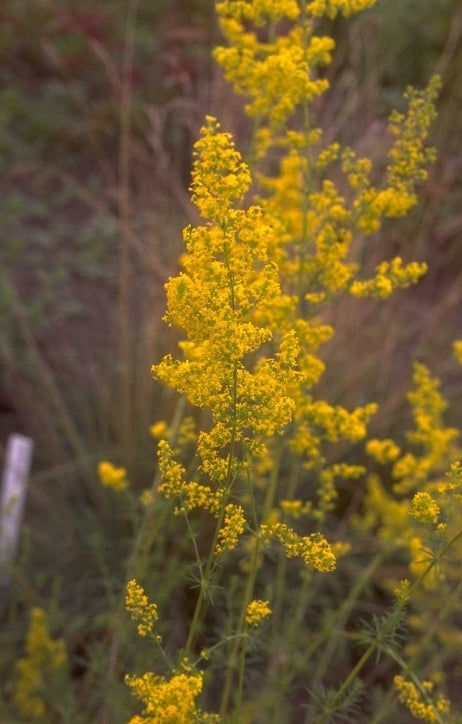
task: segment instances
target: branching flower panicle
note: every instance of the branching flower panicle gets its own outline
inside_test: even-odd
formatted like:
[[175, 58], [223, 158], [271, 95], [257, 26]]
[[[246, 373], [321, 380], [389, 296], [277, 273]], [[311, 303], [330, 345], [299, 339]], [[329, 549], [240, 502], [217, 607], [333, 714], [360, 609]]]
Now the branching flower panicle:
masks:
[[[319, 313], [323, 306], [347, 294], [385, 300], [396, 290], [417, 283], [427, 269], [424, 261], [405, 261], [398, 256], [380, 261], [372, 278], [365, 278], [353, 241], [380, 231], [384, 220], [405, 215], [416, 203], [415, 189], [434, 153], [426, 147], [439, 82], [435, 78], [424, 91], [407, 91], [407, 110], [389, 118], [390, 147], [382, 184], [377, 183], [372, 162], [335, 142], [325, 144], [322, 131], [313, 122], [312, 103], [330, 87], [323, 68], [331, 62], [334, 39], [318, 33], [320, 19], [347, 16], [373, 6], [376, 0], [222, 0], [215, 5], [225, 41], [214, 53], [234, 91], [246, 97], [246, 111], [253, 119], [254, 131], [248, 163], [215, 117], [208, 116], [194, 148], [191, 194], [202, 221], [185, 229], [181, 272], [166, 283], [167, 309], [163, 320], [181, 331], [178, 355], [168, 354], [152, 368], [154, 378], [177, 391], [200, 414], [169, 429], [163, 422], [152, 426], [151, 433], [157, 440], [161, 496], [174, 501], [176, 514], [182, 516], [194, 552], [198, 592], [184, 650], [189, 658], [201, 649], [201, 628], [214, 601], [212, 583], [222, 570], [245, 573], [246, 581], [230, 576], [238, 597], [229, 601], [230, 617], [223, 640], [206, 647], [212, 676], [214, 653], [223, 646], [230, 655], [223, 679], [220, 713], [242, 720], [249, 629], [273, 613], [267, 601], [257, 598], [263, 567], [277, 549], [275, 587], [279, 592], [296, 558], [305, 564], [306, 579], [336, 570], [336, 557], [349, 549], [340, 541], [332, 545], [321, 532], [337, 509], [339, 480], [359, 480], [366, 467], [330, 454], [331, 447], [363, 441], [378, 405], [370, 401], [351, 410], [315, 397], [315, 387], [326, 367], [319, 350], [334, 332]], [[444, 426], [438, 391], [423, 367], [415, 367], [415, 389], [410, 397], [416, 424], [408, 439], [418, 450], [409, 454], [390, 439], [369, 441], [366, 449], [378, 464], [388, 465], [396, 485], [392, 495], [377, 473], [371, 476], [361, 524], [409, 551], [412, 572], [429, 533], [433, 569], [445, 551], [448, 489], [430, 487], [453, 460], [454, 431]], [[150, 673], [126, 680], [146, 709], [130, 724], [159, 724], [215, 721], [195, 704], [203, 688], [203, 675], [186, 663], [163, 676]], [[126, 605], [144, 635], [151, 632], [158, 612], [135, 581], [130, 581]], [[331, 699], [335, 706], [344, 699], [352, 682], [348, 680]], [[410, 587], [401, 585], [398, 606], [404, 610]], [[272, 617], [275, 628], [282, 619], [281, 597]], [[281, 679], [291, 682], [285, 662], [273, 663], [284, 672]], [[298, 603], [295, 612], [300, 623], [306, 612]]]
[[152, 632], [154, 626], [158, 618], [157, 605], [149, 601], [148, 597], [142, 587], [138, 584], [136, 580], [132, 579], [127, 584], [126, 590], [125, 605], [127, 611], [134, 622], [137, 623], [137, 631], [140, 636], [145, 637]]
[[442, 717], [450, 712], [450, 704], [448, 700], [439, 695], [433, 703], [430, 699], [430, 696], [434, 687], [433, 683], [425, 680], [422, 684], [422, 689], [420, 692], [414, 683], [406, 680], [403, 676], [397, 675], [394, 679], [394, 683], [399, 693], [399, 700], [406, 706], [413, 716], [420, 720], [432, 724], [447, 721], [447, 719]]

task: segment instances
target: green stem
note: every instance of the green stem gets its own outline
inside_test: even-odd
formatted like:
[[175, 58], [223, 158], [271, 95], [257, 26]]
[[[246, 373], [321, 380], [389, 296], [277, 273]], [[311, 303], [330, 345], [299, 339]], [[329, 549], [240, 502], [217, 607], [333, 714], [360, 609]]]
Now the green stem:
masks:
[[368, 566], [362, 575], [358, 576], [347, 597], [337, 611], [336, 616], [334, 620], [330, 620], [323, 627], [319, 635], [315, 640], [307, 652], [303, 660], [306, 661], [312, 658], [316, 650], [321, 646], [324, 641], [328, 641], [323, 654], [316, 668], [316, 676], [312, 684], [313, 690], [322, 680], [326, 672], [338, 641], [332, 633], [333, 629], [337, 630], [344, 627], [351, 612], [361, 592], [364, 588], [372, 579], [373, 574], [380, 566], [387, 556], [392, 547], [383, 547], [373, 559]]
[[185, 646], [185, 657], [188, 658], [191, 654], [195, 645], [197, 637], [200, 627], [200, 623], [205, 613], [205, 606], [210, 596], [209, 592], [210, 584], [216, 563], [214, 553], [218, 540], [218, 536], [222, 526], [224, 517], [227, 495], [220, 508], [216, 526], [205, 569], [203, 573], [201, 569], [201, 584], [199, 593]]
[[439, 562], [446, 554], [449, 550], [462, 536], [462, 528], [455, 536], [446, 543], [443, 547], [434, 557], [428, 566], [419, 576], [414, 582], [409, 589], [408, 594], [409, 599], [411, 595], [415, 589], [430, 572]]
[[[384, 630], [379, 632], [376, 638], [369, 646], [354, 668], [350, 673], [338, 690], [329, 707], [329, 710], [325, 710], [320, 716], [315, 719], [314, 724], [324, 724], [328, 721], [328, 717], [335, 711], [350, 687], [365, 665], [374, 652], [382, 646], [384, 637], [386, 637], [388, 631]], [[451, 547], [462, 537], [462, 529], [438, 552], [428, 566], [419, 576], [410, 587], [408, 593], [408, 599], [416, 588], [446, 554]]]
[[220, 714], [223, 718], [227, 714], [232, 687], [236, 662], [238, 662], [238, 685], [234, 712], [232, 720], [235, 724], [239, 724], [243, 693], [245, 662], [247, 651], [247, 641], [245, 617], [248, 604], [250, 601], [253, 593], [256, 577], [259, 552], [259, 542], [257, 538], [252, 564], [252, 570], [248, 576], [239, 614], [237, 630], [229, 656], [226, 674], [220, 706]]
[[364, 653], [342, 685], [333, 699], [328, 710], [324, 710], [321, 715], [314, 720], [314, 724], [327, 724], [330, 720], [331, 714], [335, 712], [338, 706], [338, 705], [365, 665], [377, 648], [377, 643], [373, 642]]
[[[258, 560], [260, 552], [260, 546], [259, 539], [257, 538], [253, 554], [252, 567], [247, 579], [238, 619], [237, 630], [229, 656], [225, 680], [221, 699], [220, 710], [221, 717], [225, 715], [228, 709], [232, 685], [236, 662], [239, 657], [238, 672], [238, 687], [235, 706], [234, 716], [234, 720], [239, 724], [240, 708], [241, 710], [244, 682], [245, 662], [247, 650], [247, 640], [245, 618], [247, 608], [252, 596], [255, 584], [258, 567]], [[253, 494], [253, 490], [252, 481], [248, 475], [248, 487], [250, 494], [255, 528], [259, 527], [256, 517], [256, 509]]]
[[[384, 651], [387, 655], [399, 665], [401, 669], [414, 684], [418, 690], [422, 698], [427, 705], [433, 705], [433, 703], [418, 677], [414, 673], [411, 668], [399, 655], [395, 650], [387, 646]], [[435, 706], [433, 712], [437, 718], [437, 722], [440, 724], [444, 724], [444, 720], [440, 716]]]
[[[439, 609], [437, 616], [432, 617], [431, 621], [431, 625], [425, 628], [425, 634], [419, 638], [419, 649], [404, 666], [406, 671], [412, 672], [418, 660], [418, 653], [426, 650], [428, 645], [432, 638], [440, 629], [454, 605], [457, 606], [461, 598], [462, 590], [462, 580], [446, 600], [444, 607]], [[386, 701], [382, 705], [380, 709], [374, 716], [369, 724], [378, 724], [383, 721], [388, 721], [395, 704], [391, 699], [394, 693], [391, 688], [387, 693]], [[442, 669], [442, 664], [432, 656], [431, 662], [432, 668]]]
[[245, 635], [246, 628], [245, 617], [248, 604], [252, 598], [256, 579], [257, 570], [258, 568], [257, 563], [259, 555], [259, 542], [257, 538], [253, 561], [252, 570], [247, 580], [247, 584], [244, 597], [242, 603], [238, 627], [238, 631], [245, 634], [240, 643], [240, 651], [238, 673], [238, 684], [235, 709], [234, 712], [234, 719], [235, 724], [240, 724], [241, 720], [241, 712], [244, 684], [245, 664], [247, 655], [248, 639]]

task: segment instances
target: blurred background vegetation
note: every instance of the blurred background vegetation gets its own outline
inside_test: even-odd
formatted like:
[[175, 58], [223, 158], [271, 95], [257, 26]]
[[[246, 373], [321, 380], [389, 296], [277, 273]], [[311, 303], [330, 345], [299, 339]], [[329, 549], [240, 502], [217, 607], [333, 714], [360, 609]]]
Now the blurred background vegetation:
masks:
[[[188, 194], [192, 146], [206, 112], [216, 113], [244, 149], [249, 128], [239, 99], [233, 97], [211, 59], [211, 49], [219, 40], [212, 0], [79, 0], [3, 0], [0, 10], [0, 466], [9, 432], [22, 432], [35, 439], [35, 455], [21, 557], [15, 576], [12, 599], [0, 637], [0, 671], [9, 669], [12, 651], [19, 651], [30, 606], [56, 601], [56, 628], [67, 632], [76, 680], [91, 661], [104, 661], [106, 616], [123, 581], [125, 560], [135, 522], [96, 479], [96, 463], [104, 457], [126, 466], [136, 490], [149, 485], [155, 470], [154, 442], [148, 436], [148, 426], [158, 418], [170, 419], [176, 398], [153, 384], [149, 369], [174, 342], [174, 335], [160, 320], [164, 310], [163, 281], [177, 269], [182, 227], [196, 218]], [[423, 87], [436, 71], [444, 81], [433, 138], [439, 156], [420, 192], [420, 204], [405, 221], [389, 223], [367, 248], [356, 248], [372, 268], [378, 259], [399, 253], [406, 259], [427, 260], [431, 269], [422, 283], [384, 305], [373, 301], [344, 300], [327, 312], [338, 333], [325, 349], [328, 366], [318, 394], [347, 407], [376, 399], [383, 409], [373, 432], [398, 437], [407, 421], [403, 410], [414, 358], [424, 361], [443, 380], [445, 395], [454, 400], [449, 423], [461, 422], [460, 378], [450, 363], [451, 340], [462, 335], [462, 5], [456, 0], [379, 0], [374, 9], [356, 18], [326, 23], [323, 29], [335, 37], [338, 49], [328, 73], [332, 87], [316, 108], [327, 140], [339, 139], [381, 162], [386, 152], [384, 129], [389, 112], [402, 104], [402, 92], [409, 83]], [[9, 699], [6, 684], [0, 702]]]

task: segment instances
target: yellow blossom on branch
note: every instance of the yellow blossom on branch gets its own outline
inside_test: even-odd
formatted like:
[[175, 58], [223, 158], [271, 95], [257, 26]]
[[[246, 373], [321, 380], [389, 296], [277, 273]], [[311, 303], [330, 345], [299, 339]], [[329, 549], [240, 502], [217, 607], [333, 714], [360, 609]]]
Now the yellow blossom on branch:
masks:
[[245, 519], [243, 507], [229, 502], [224, 509], [224, 521], [219, 533], [219, 540], [216, 551], [217, 554], [227, 550], [231, 550], [235, 548], [239, 539], [243, 533], [245, 528]]
[[149, 431], [150, 435], [156, 439], [161, 439], [167, 437], [169, 432], [167, 424], [165, 421], [162, 420], [157, 422], [150, 426]]
[[144, 710], [141, 716], [135, 716], [130, 719], [129, 724], [212, 724], [220, 722], [218, 715], [204, 713], [197, 707], [196, 700], [203, 689], [203, 674], [186, 667], [174, 671], [170, 678], [159, 676], [149, 672], [139, 676], [126, 676], [126, 682], [134, 695], [144, 704]]
[[[302, 373], [297, 368], [301, 349], [296, 330], [288, 330], [268, 349], [274, 356], [259, 353], [263, 346], [273, 342], [273, 332], [269, 324], [272, 309], [281, 295], [277, 265], [267, 261], [267, 247], [274, 231], [264, 223], [260, 208], [234, 209], [233, 204], [240, 200], [249, 182], [249, 172], [235, 148], [229, 134], [222, 133], [216, 120], [209, 117], [197, 144], [192, 186], [193, 198], [207, 221], [203, 226], [185, 229], [187, 252], [184, 258], [184, 272], [167, 282], [168, 306], [166, 320], [184, 330], [188, 338], [181, 343], [184, 360], [175, 360], [168, 354], [153, 370], [154, 375], [186, 396], [192, 405], [210, 409], [214, 424], [210, 430], [198, 432], [197, 449], [200, 457], [199, 470], [213, 482], [212, 488], [224, 489], [236, 472], [236, 458], [228, 455], [229, 446], [246, 439], [252, 447], [254, 438], [271, 436], [283, 430], [292, 419], [294, 408], [292, 389]], [[186, 501], [193, 488], [185, 486], [183, 467], [175, 461], [165, 440], [159, 443], [159, 459], [163, 478], [160, 490], [170, 497], [177, 495]], [[233, 170], [231, 183], [228, 168]]]
[[136, 580], [132, 579], [127, 584], [126, 590], [125, 605], [126, 609], [133, 621], [137, 622], [137, 631], [140, 636], [145, 637], [152, 632], [154, 625], [158, 619], [158, 613], [156, 604], [150, 602], [143, 588], [138, 584]]
[[441, 722], [440, 714], [449, 712], [450, 705], [448, 700], [439, 695], [433, 703], [430, 699], [430, 694], [433, 688], [432, 682], [423, 682], [420, 691], [414, 683], [406, 679], [398, 674], [394, 679], [394, 683], [399, 693], [399, 699], [408, 709], [413, 716], [422, 721], [428, 722], [430, 724]]
[[334, 571], [336, 564], [336, 560], [332, 548], [323, 536], [317, 533], [307, 536], [300, 536], [290, 527], [282, 523], [276, 522], [261, 525], [260, 532], [263, 541], [268, 545], [273, 540], [280, 542], [282, 545], [288, 558], [299, 557], [309, 566], [321, 572], [325, 572]]
[[383, 440], [373, 439], [369, 440], [366, 444], [366, 452], [370, 455], [379, 463], [384, 464], [394, 461], [400, 454], [400, 447], [392, 440], [388, 438]]
[[294, 520], [298, 519], [304, 515], [308, 514], [312, 508], [312, 504], [310, 501], [304, 502], [300, 499], [290, 500], [284, 500], [279, 501], [279, 505], [286, 515]]
[[349, 15], [360, 12], [373, 6], [378, 0], [313, 0], [308, 3], [307, 10], [317, 17], [326, 16], [333, 19], [339, 12], [348, 17]]
[[417, 282], [427, 271], [426, 263], [412, 262], [404, 266], [400, 257], [396, 257], [389, 262], [384, 260], [377, 266], [375, 278], [367, 281], [361, 281], [355, 280], [351, 285], [350, 290], [353, 296], [362, 297], [370, 297], [380, 299], [387, 299], [396, 288], [406, 288]]
[[412, 501], [410, 512], [411, 517], [424, 524], [433, 524], [437, 523], [440, 511], [439, 505], [437, 503], [428, 492], [425, 491], [416, 493]]

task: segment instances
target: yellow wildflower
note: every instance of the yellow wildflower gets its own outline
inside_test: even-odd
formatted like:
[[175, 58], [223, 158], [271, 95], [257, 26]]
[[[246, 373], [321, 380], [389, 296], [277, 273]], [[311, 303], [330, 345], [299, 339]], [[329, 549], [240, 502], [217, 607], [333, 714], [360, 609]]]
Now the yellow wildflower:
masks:
[[442, 721], [438, 713], [445, 713], [449, 712], [450, 704], [448, 700], [443, 697], [439, 696], [434, 703], [429, 699], [429, 694], [433, 688], [432, 682], [423, 682], [420, 691], [414, 683], [405, 679], [401, 675], [394, 676], [394, 683], [399, 693], [400, 702], [404, 704], [413, 716], [430, 724]]
[[217, 555], [227, 550], [231, 550], [235, 548], [240, 538], [244, 531], [246, 522], [242, 506], [228, 503], [225, 508], [223, 525], [220, 530], [219, 535], [219, 541], [216, 550]]
[[428, 492], [417, 492], [413, 498], [410, 510], [410, 515], [419, 522], [426, 524], [434, 524], [438, 522], [438, 518], [440, 511], [440, 509], [438, 505]]
[[315, 16], [319, 17], [326, 16], [332, 19], [340, 12], [347, 17], [354, 13], [358, 13], [373, 6], [378, 0], [313, 0], [307, 4], [307, 10]]
[[30, 615], [30, 622], [25, 644], [26, 652], [26, 657], [19, 659], [16, 663], [18, 677], [15, 685], [13, 697], [18, 711], [22, 717], [35, 720], [45, 718], [47, 713], [46, 691], [56, 677], [58, 672], [66, 666], [67, 658], [64, 641], [52, 639], [48, 629], [45, 612], [40, 608], [32, 608]]
[[310, 501], [304, 502], [300, 499], [292, 500], [284, 500], [279, 501], [279, 505], [286, 515], [294, 519], [297, 519], [311, 511], [312, 505]]
[[162, 420], [157, 422], [150, 426], [149, 431], [150, 435], [156, 439], [160, 439], [165, 438], [168, 436], [169, 431], [167, 423]]
[[428, 135], [430, 126], [436, 114], [434, 104], [441, 86], [441, 82], [439, 76], [434, 76], [424, 91], [418, 91], [412, 88], [408, 88], [405, 94], [408, 104], [408, 111], [407, 115], [394, 111], [391, 115], [389, 125], [389, 131], [396, 138], [388, 154], [391, 162], [387, 168], [387, 174], [391, 186], [398, 189], [402, 183], [406, 189], [410, 178], [421, 179], [426, 177], [425, 165], [434, 160], [435, 153], [433, 148], [425, 149], [424, 142]]
[[400, 447], [392, 440], [387, 438], [382, 440], [374, 439], [369, 440], [366, 444], [366, 452], [370, 455], [379, 463], [384, 464], [394, 461], [400, 454]]
[[128, 486], [127, 473], [126, 469], [122, 467], [117, 467], [107, 461], [101, 461], [98, 466], [98, 473], [101, 483], [105, 486], [117, 492], [125, 490]]
[[412, 262], [403, 267], [401, 257], [396, 257], [389, 262], [385, 261], [381, 262], [376, 268], [376, 277], [367, 281], [361, 281], [355, 280], [350, 287], [350, 292], [355, 296], [360, 297], [364, 297], [368, 296], [379, 299], [387, 299], [393, 291], [398, 288], [406, 288], [411, 285], [416, 283], [427, 271], [427, 265], [424, 263]]
[[279, 541], [282, 545], [288, 558], [297, 557], [301, 557], [305, 564], [321, 572], [325, 572], [334, 571], [336, 564], [336, 559], [332, 548], [325, 538], [320, 533], [315, 533], [310, 536], [300, 536], [291, 528], [283, 523], [275, 522], [260, 525], [260, 534], [263, 540], [267, 545], [273, 540]]
[[196, 706], [196, 700], [202, 690], [203, 684], [203, 674], [187, 670], [174, 671], [171, 679], [148, 672], [140, 676], [126, 676], [126, 682], [135, 696], [141, 700], [144, 706], [143, 715], [133, 717], [128, 724], [210, 724], [221, 721], [218, 716], [204, 713]]
[[137, 631], [140, 636], [145, 637], [152, 632], [154, 625], [158, 619], [158, 613], [156, 604], [150, 602], [143, 588], [138, 584], [136, 580], [132, 579], [127, 584], [126, 591], [125, 606], [132, 620], [137, 623]]
[[265, 601], [256, 599], [249, 602], [247, 606], [246, 611], [245, 620], [247, 625], [252, 627], [260, 624], [263, 619], [271, 615], [272, 612], [268, 601]]

